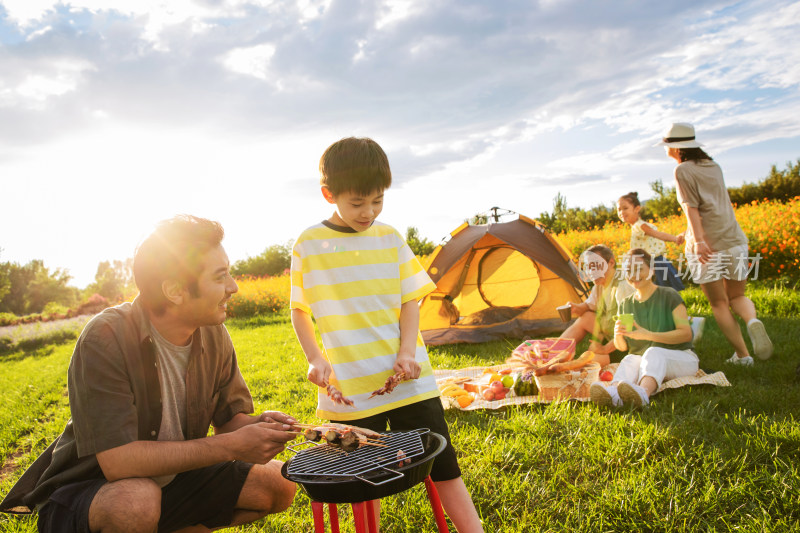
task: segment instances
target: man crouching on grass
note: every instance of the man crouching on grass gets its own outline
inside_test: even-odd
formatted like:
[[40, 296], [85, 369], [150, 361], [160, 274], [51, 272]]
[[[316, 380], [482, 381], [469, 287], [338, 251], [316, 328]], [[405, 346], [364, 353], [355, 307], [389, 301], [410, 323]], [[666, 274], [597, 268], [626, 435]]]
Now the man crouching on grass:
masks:
[[[295, 420], [281, 412], [265, 412], [255, 416], [251, 395], [239, 370], [236, 355], [224, 323], [227, 301], [239, 289], [229, 273], [229, 260], [221, 244], [224, 230], [218, 223], [191, 216], [179, 216], [163, 222], [137, 249], [134, 259], [134, 277], [140, 293], [136, 300], [104, 311], [89, 322], [77, 342], [68, 371], [68, 387], [71, 418], [61, 436], [27, 470], [0, 505], [2, 512], [28, 513], [37, 508], [39, 531], [172, 531], [187, 528], [200, 531], [247, 523], [290, 507], [297, 487], [280, 475], [281, 462], [272, 460], [295, 435], [286, 431]], [[215, 435], [207, 436], [212, 424]]]

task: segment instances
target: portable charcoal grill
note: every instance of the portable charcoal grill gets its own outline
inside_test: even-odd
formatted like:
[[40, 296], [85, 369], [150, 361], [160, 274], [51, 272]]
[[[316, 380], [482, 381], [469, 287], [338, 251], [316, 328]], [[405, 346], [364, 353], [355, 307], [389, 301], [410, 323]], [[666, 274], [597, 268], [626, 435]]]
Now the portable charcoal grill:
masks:
[[[288, 447], [297, 453], [285, 462], [282, 468], [282, 476], [301, 485], [312, 500], [329, 503], [350, 503], [372, 500], [401, 492], [422, 481], [430, 474], [433, 460], [447, 445], [443, 437], [425, 428], [417, 431], [384, 433], [380, 440], [375, 441], [385, 446], [362, 446], [351, 452], [345, 452], [339, 448], [328, 444], [318, 444], [299, 450], [293, 449], [311, 441]], [[400, 461], [410, 460], [410, 464], [399, 466]], [[401, 450], [403, 455], [402, 459], [397, 456]]]

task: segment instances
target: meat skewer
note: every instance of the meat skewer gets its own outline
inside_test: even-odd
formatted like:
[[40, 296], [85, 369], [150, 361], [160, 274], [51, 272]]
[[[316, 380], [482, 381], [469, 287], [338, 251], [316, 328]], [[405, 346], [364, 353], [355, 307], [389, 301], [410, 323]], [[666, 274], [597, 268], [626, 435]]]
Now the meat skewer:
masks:
[[355, 431], [346, 431], [342, 432], [332, 428], [320, 428], [314, 429], [306, 430], [305, 434], [308, 440], [316, 442], [320, 441], [324, 439], [326, 444], [340, 448], [346, 452], [354, 451], [362, 446], [373, 446], [386, 447], [387, 445], [377, 442], [369, 440], [366, 436]]
[[391, 376], [387, 379], [382, 387], [372, 392], [368, 399], [370, 399], [376, 396], [391, 393], [398, 384], [406, 378], [406, 374], [402, 371]]
[[308, 441], [317, 442], [324, 440], [327, 444], [338, 447], [347, 452], [353, 451], [364, 445], [385, 447], [385, 445], [375, 441], [376, 437], [368, 437], [364, 432], [376, 435], [381, 435], [362, 428], [358, 428], [339, 424], [335, 424], [316, 426], [311, 426], [303, 424], [297, 426], [307, 426], [303, 434]]
[[323, 434], [329, 429], [334, 429], [343, 433], [347, 431], [354, 431], [363, 435], [369, 438], [380, 439], [384, 437], [384, 435], [378, 432], [366, 428], [330, 422], [329, 423], [325, 423], [313, 425], [309, 424], [295, 423], [294, 426], [303, 429], [311, 429], [319, 431]]
[[305, 429], [303, 434], [307, 441], [318, 442], [321, 438], [321, 432], [316, 429], [310, 427]]
[[354, 402], [348, 398], [344, 397], [342, 393], [333, 384], [329, 384], [326, 389], [327, 394], [333, 403], [338, 404], [350, 406], [354, 406]]
[[411, 460], [407, 458], [405, 452], [401, 449], [400, 448], [397, 452], [398, 468], [407, 465], [411, 463]]

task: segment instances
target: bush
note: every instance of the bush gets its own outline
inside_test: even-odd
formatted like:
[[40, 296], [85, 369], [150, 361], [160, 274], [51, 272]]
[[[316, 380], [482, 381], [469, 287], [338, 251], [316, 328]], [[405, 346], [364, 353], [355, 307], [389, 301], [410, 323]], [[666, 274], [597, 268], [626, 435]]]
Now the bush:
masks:
[[291, 257], [292, 245], [290, 241], [282, 245], [272, 245], [268, 247], [260, 255], [237, 261], [231, 266], [231, 274], [235, 277], [252, 277], [275, 276], [283, 274], [291, 265]]
[[663, 218], [681, 214], [681, 208], [677, 199], [675, 187], [665, 187], [660, 179], [650, 183], [651, 188], [655, 196], [645, 201], [643, 208], [646, 220]]
[[552, 231], [557, 233], [575, 230], [587, 230], [599, 227], [618, 220], [615, 203], [610, 205], [598, 205], [588, 210], [567, 207], [566, 198], [560, 193], [555, 197], [553, 213], [544, 212], [537, 218], [543, 225]]
[[65, 317], [69, 312], [69, 308], [61, 303], [55, 302], [50, 302], [45, 305], [43, 310], [41, 314], [48, 317], [56, 315], [60, 315], [61, 318]]
[[19, 317], [12, 313], [4, 312], [0, 312], [0, 327], [14, 325], [19, 322]]
[[97, 314], [110, 306], [109, 301], [103, 296], [97, 293], [94, 293], [85, 301], [69, 313], [72, 316], [77, 316], [89, 314]]
[[432, 253], [436, 246], [430, 240], [423, 238], [419, 235], [419, 230], [415, 227], [408, 227], [406, 234], [406, 241], [409, 247], [416, 256], [426, 256]]
[[782, 171], [777, 170], [776, 165], [771, 166], [770, 174], [764, 179], [755, 184], [744, 183], [741, 187], [728, 189], [731, 201], [736, 205], [744, 205], [755, 201], [774, 200], [782, 202], [789, 201], [800, 195], [800, 158], [795, 165], [787, 161], [787, 168]]

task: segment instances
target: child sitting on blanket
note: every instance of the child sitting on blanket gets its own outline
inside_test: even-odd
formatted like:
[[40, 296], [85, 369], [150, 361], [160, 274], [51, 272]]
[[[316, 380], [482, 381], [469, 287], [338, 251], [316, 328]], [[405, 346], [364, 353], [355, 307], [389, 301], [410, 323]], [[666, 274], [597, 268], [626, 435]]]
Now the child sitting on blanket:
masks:
[[671, 288], [656, 286], [652, 280], [652, 258], [644, 249], [634, 249], [627, 254], [624, 269], [626, 278], [635, 289], [635, 293], [622, 301], [619, 307], [619, 315], [633, 314], [633, 327], [628, 329], [623, 323], [622, 316], [614, 324], [614, 343], [617, 349], [630, 352], [619, 365], [613, 382], [608, 387], [599, 381], [590, 386], [590, 398], [594, 403], [604, 406], [617, 406], [624, 405], [640, 407], [649, 404], [649, 398], [665, 380], [695, 375], [699, 367], [699, 358], [692, 350], [692, 333], [685, 304], [678, 292]]
[[604, 366], [610, 362], [609, 355], [615, 350], [614, 341], [614, 319], [619, 303], [635, 291], [616, 269], [616, 264], [612, 250], [605, 245], [597, 244], [588, 249], [580, 256], [584, 274], [593, 281], [594, 285], [590, 294], [584, 303], [571, 303], [571, 312], [579, 318], [559, 336], [564, 339], [574, 339], [577, 344], [588, 334], [592, 335], [592, 341], [589, 347], [596, 354], [595, 361]]

